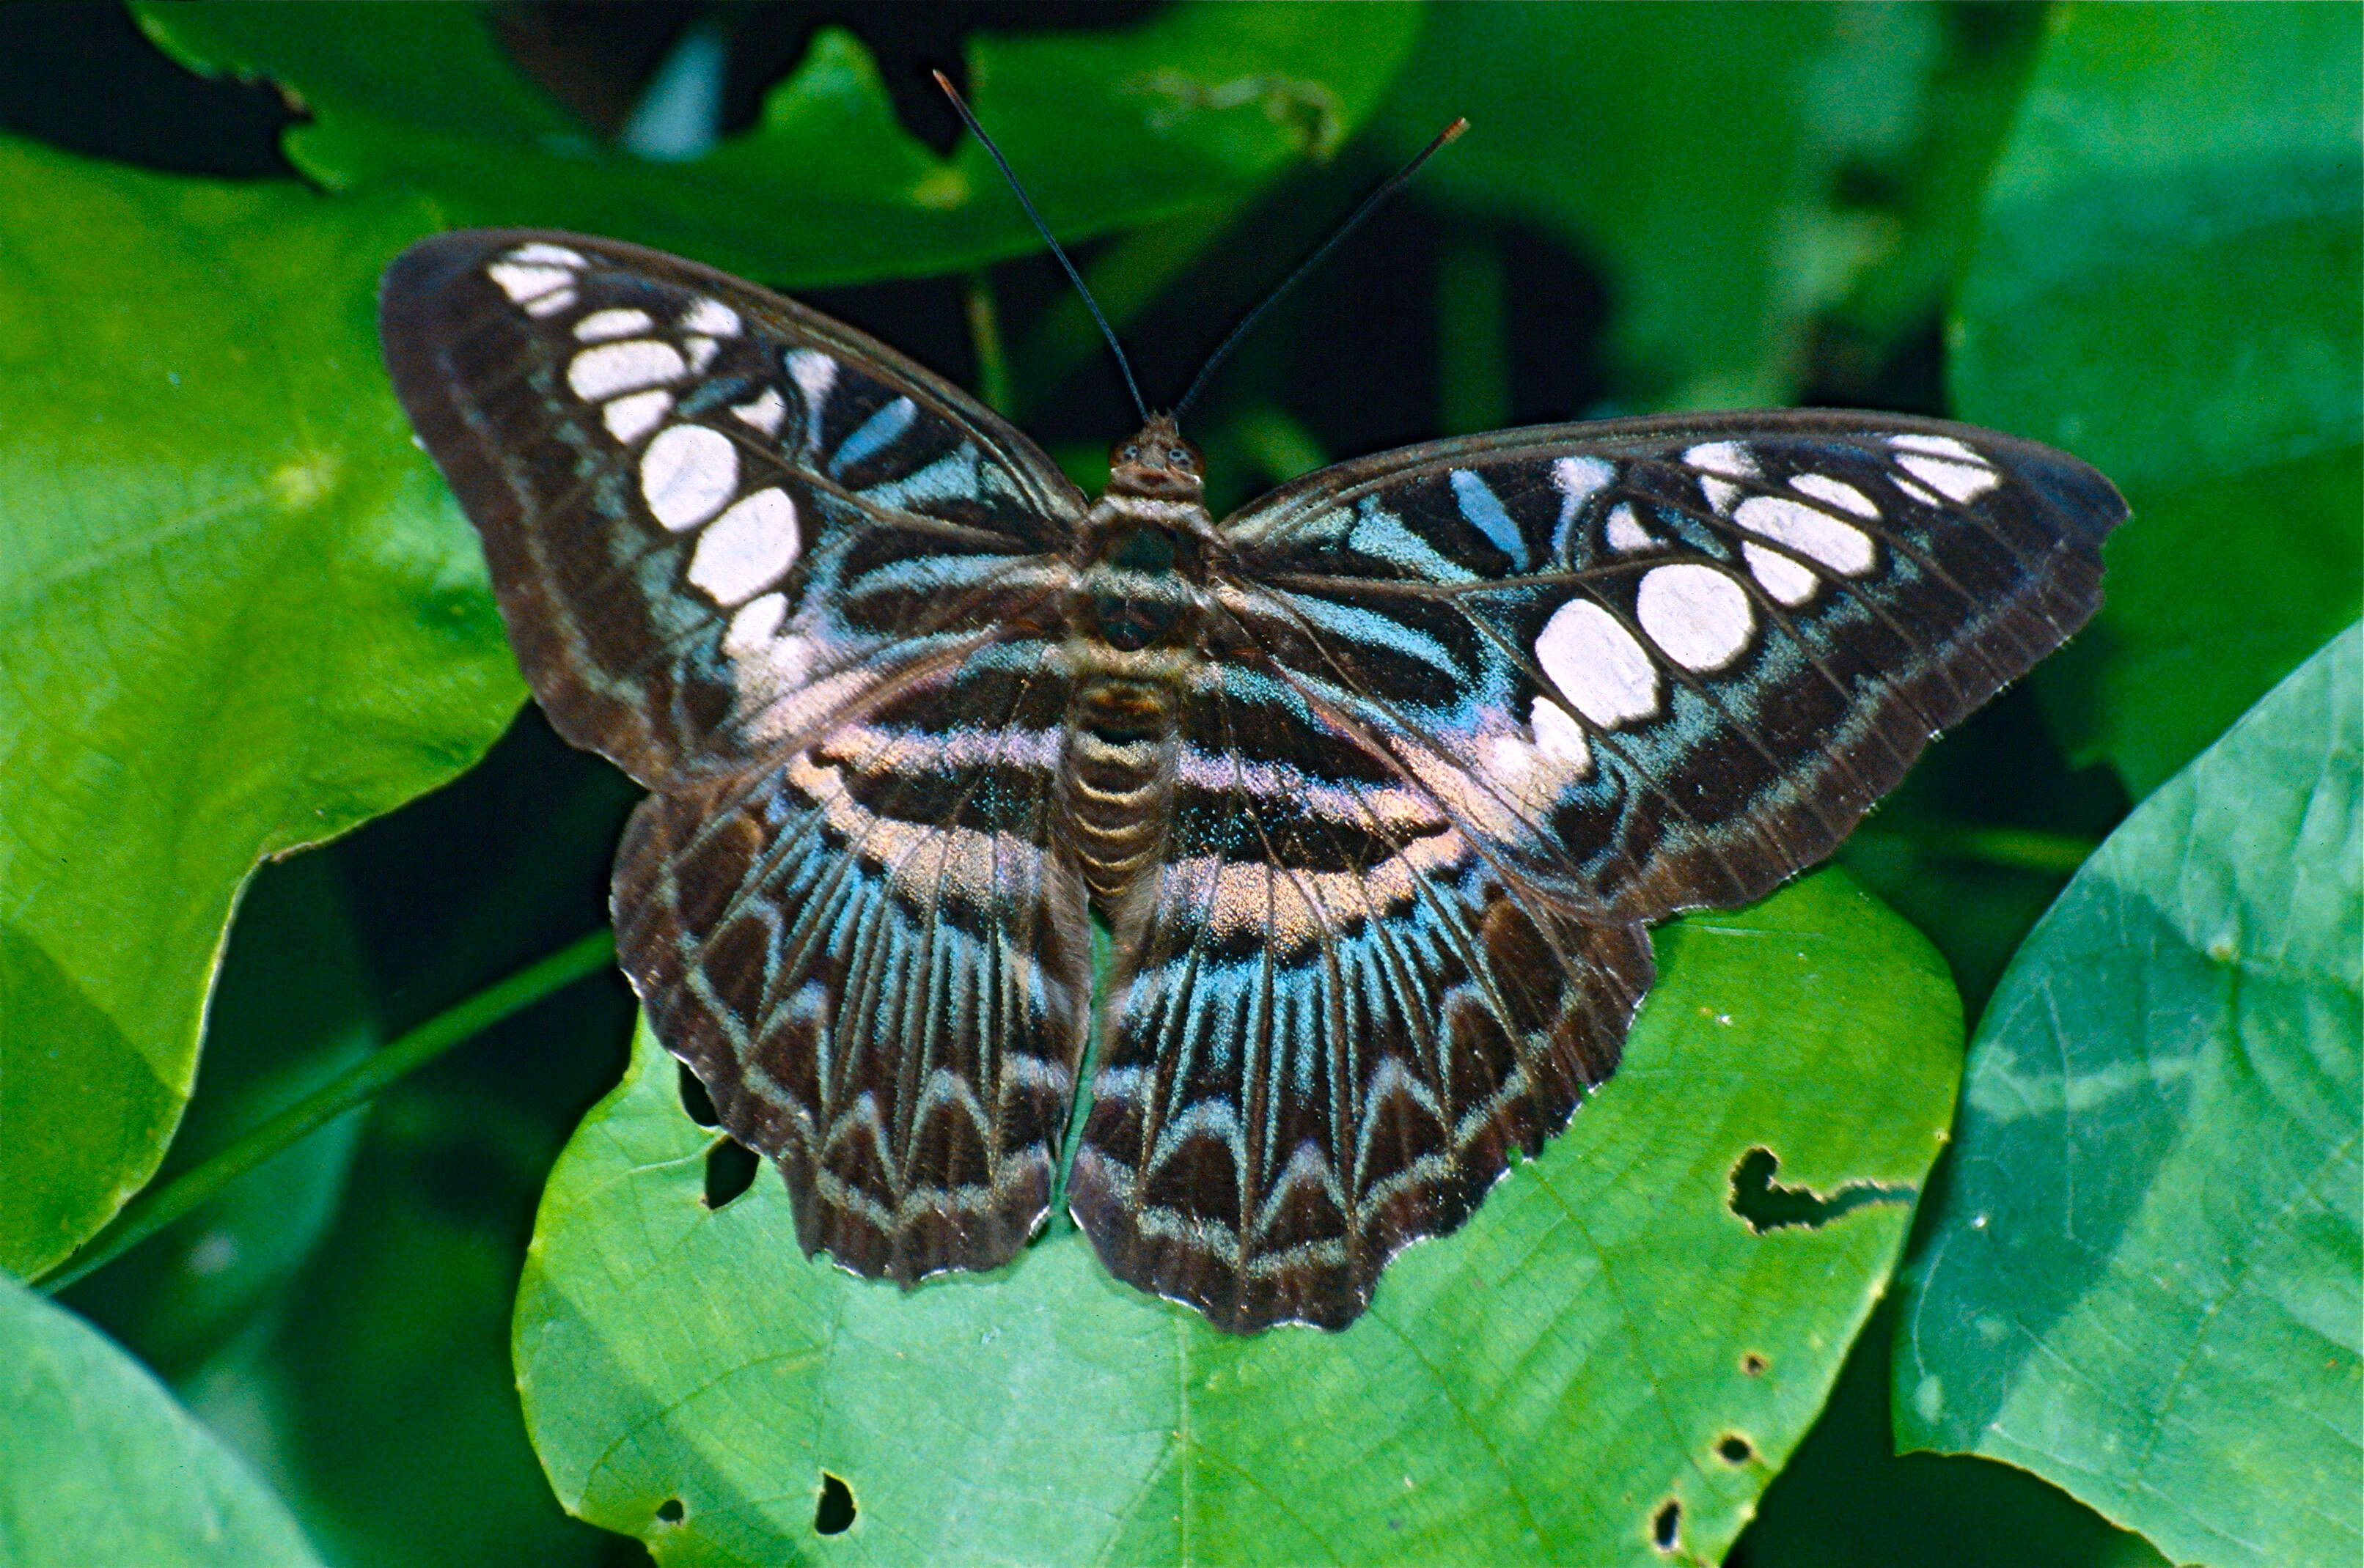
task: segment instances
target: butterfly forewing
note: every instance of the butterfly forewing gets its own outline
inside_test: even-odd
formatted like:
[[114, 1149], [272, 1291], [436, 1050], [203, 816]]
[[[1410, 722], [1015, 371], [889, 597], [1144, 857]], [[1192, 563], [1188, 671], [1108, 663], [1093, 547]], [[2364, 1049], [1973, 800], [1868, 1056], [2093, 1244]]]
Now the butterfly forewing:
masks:
[[382, 289], [381, 328], [397, 395], [484, 538], [504, 617], [530, 682], [560, 730], [652, 785], [684, 769], [705, 773], [746, 765], [824, 728], [881, 687], [1000, 634], [1045, 596], [1036, 556], [1066, 547], [1082, 498], [1033, 445], [937, 378], [840, 324], [721, 273], [616, 241], [521, 231], [461, 231], [415, 245], [390, 269]]
[[708, 268], [612, 241], [547, 233], [474, 230], [422, 242], [396, 261], [382, 287], [382, 332], [398, 395], [482, 535], [512, 641], [537, 697], [567, 738], [602, 752], [656, 791], [636, 815], [617, 871], [619, 950], [663, 1040], [699, 1073], [733, 1136], [780, 1161], [807, 1240], [864, 1272], [903, 1278], [1003, 1262], [1045, 1212], [1089, 985], [1081, 895], [1049, 809], [1065, 695], [1040, 633], [1082, 505], [1075, 489], [1032, 445], [940, 380], [841, 325]]
[[1301, 480], [1227, 523], [1250, 583], [1237, 621], [1308, 696], [1362, 725], [1454, 819], [1560, 901], [1597, 917], [1652, 921], [1682, 907], [1745, 902], [1827, 853], [1928, 742], [2060, 643], [2099, 604], [2099, 541], [2124, 511], [2105, 480], [2062, 453], [1964, 427], [1890, 416], [1807, 412], [1717, 416], [1540, 428], [1383, 454]]

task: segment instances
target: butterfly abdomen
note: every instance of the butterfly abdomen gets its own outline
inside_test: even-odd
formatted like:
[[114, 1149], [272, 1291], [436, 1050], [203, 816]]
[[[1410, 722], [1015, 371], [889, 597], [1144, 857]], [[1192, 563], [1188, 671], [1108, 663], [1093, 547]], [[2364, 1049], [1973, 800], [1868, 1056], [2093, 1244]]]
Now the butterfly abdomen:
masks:
[[1172, 791], [1176, 703], [1172, 690], [1162, 682], [1109, 679], [1079, 685], [1071, 706], [1062, 770], [1061, 793], [1084, 877], [1095, 901], [1109, 908], [1159, 854]]
[[1104, 910], [1111, 906], [1161, 852], [1172, 799], [1178, 714], [1183, 694], [1198, 673], [1205, 605], [1199, 544], [1211, 527], [1193, 486], [1172, 495], [1143, 494], [1121, 463], [1107, 495], [1091, 510], [1083, 529], [1085, 560], [1070, 600], [1068, 658], [1074, 683], [1062, 768], [1062, 796], [1087, 885]]

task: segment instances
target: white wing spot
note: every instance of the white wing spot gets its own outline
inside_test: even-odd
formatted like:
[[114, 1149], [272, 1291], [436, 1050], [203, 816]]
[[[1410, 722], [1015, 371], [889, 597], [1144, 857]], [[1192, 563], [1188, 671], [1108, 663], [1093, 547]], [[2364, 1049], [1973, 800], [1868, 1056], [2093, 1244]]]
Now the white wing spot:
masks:
[[750, 403], [735, 406], [731, 411], [738, 419], [768, 436], [776, 434], [786, 412], [785, 401], [776, 388], [766, 387], [758, 398]]
[[735, 660], [745, 658], [759, 651], [777, 632], [786, 614], [785, 595], [772, 591], [747, 603], [734, 616], [726, 632], [722, 646], [724, 653]]
[[1588, 456], [1560, 457], [1552, 465], [1552, 480], [1571, 506], [1580, 506], [1614, 479], [1616, 472], [1615, 465], [1603, 460]]
[[1589, 749], [1581, 726], [1573, 716], [1550, 698], [1538, 695], [1531, 705], [1531, 727], [1535, 734], [1537, 750], [1546, 756], [1568, 765], [1579, 773], [1589, 772], [1590, 765]]
[[523, 304], [573, 284], [574, 273], [557, 267], [524, 265], [504, 260], [486, 268], [487, 277], [502, 289], [514, 303]]
[[537, 318], [549, 317], [566, 310], [577, 303], [577, 293], [573, 287], [566, 287], [526, 303], [524, 308], [527, 314]]
[[[1901, 454], [1896, 460], [1899, 465], [1957, 503], [1965, 503], [2001, 486], [2002, 481], [1990, 461], [1971, 446], [1955, 438], [1917, 432], [1903, 432], [1887, 437], [1887, 444]], [[1914, 487], [1917, 498], [1927, 495]], [[1925, 504], [1938, 505], [1933, 495]]]
[[1955, 438], [1911, 432], [1890, 436], [1886, 444], [1896, 450], [1926, 453], [1967, 462], [1982, 466], [1988, 465], [1985, 457], [1973, 448]]
[[1743, 557], [1754, 576], [1778, 602], [1792, 608], [1813, 597], [1821, 581], [1807, 565], [1753, 542], [1743, 544]]
[[620, 397], [608, 404], [604, 410], [604, 419], [609, 433], [619, 442], [629, 445], [663, 420], [672, 406], [672, 394], [660, 390], [652, 390]]
[[826, 399], [833, 385], [838, 368], [837, 361], [826, 354], [812, 350], [798, 350], [788, 355], [786, 363], [791, 378], [799, 389], [808, 408], [817, 409]]
[[1755, 627], [1748, 593], [1726, 573], [1706, 564], [1681, 562], [1655, 567], [1644, 577], [1637, 593], [1636, 615], [1646, 633], [1668, 657], [1692, 672], [1709, 672], [1725, 667], [1748, 645]]
[[1957, 503], [1966, 503], [2000, 487], [2002, 481], [1994, 470], [1981, 463], [1973, 465], [1913, 454], [1903, 454], [1895, 459], [1900, 466]]
[[693, 373], [702, 373], [719, 351], [719, 344], [713, 337], [694, 336], [686, 339], [685, 346], [687, 351], [689, 368]]
[[1792, 477], [1790, 482], [1792, 488], [1804, 495], [1868, 520], [1875, 520], [1880, 516], [1877, 505], [1858, 489], [1843, 482], [1822, 474], [1803, 473]]
[[718, 300], [700, 297], [682, 317], [681, 324], [684, 330], [720, 338], [735, 337], [742, 329], [742, 319], [736, 312]]
[[1641, 524], [1630, 504], [1620, 503], [1608, 516], [1606, 529], [1607, 542], [1614, 551], [1629, 553], [1662, 548], [1660, 541], [1650, 536]]
[[1871, 570], [1876, 558], [1872, 539], [1860, 529], [1808, 505], [1779, 496], [1754, 496], [1739, 505], [1733, 518], [1741, 528], [1803, 554], [1843, 574], [1859, 575]]
[[595, 312], [585, 317], [574, 326], [574, 334], [577, 340], [585, 343], [596, 343], [630, 336], [650, 330], [653, 325], [652, 319], [645, 311], [625, 308], [610, 308]]
[[786, 573], [797, 551], [796, 506], [785, 491], [776, 487], [760, 490], [738, 502], [703, 529], [686, 577], [719, 605], [730, 606], [751, 598]]
[[1734, 504], [1744, 495], [1741, 487], [1730, 481], [1711, 475], [1699, 475], [1699, 483], [1712, 510], [1720, 515], [1729, 515]]
[[683, 376], [686, 368], [681, 356], [671, 345], [652, 339], [639, 339], [586, 349], [577, 353], [568, 370], [568, 383], [573, 391], [585, 401], [601, 401], [618, 394], [669, 382]]
[[516, 261], [574, 268], [585, 267], [589, 263], [582, 254], [569, 248], [541, 242], [532, 242], [518, 248], [507, 253]]
[[1740, 442], [1718, 441], [1695, 445], [1683, 451], [1682, 460], [1686, 465], [1701, 473], [1721, 475], [1727, 478], [1752, 478], [1759, 476], [1759, 470], [1754, 457]]
[[1535, 651], [1539, 664], [1584, 717], [1605, 728], [1653, 715], [1657, 709], [1657, 671], [1648, 653], [1609, 611], [1590, 600], [1578, 599], [1562, 606], [1548, 620], [1536, 639]]
[[1892, 480], [1900, 491], [1922, 505], [1934, 508], [1942, 508], [1945, 504], [1938, 495], [1908, 479], [1899, 477]]
[[738, 484], [737, 449], [727, 436], [701, 426], [683, 425], [665, 429], [652, 441], [641, 458], [641, 492], [652, 513], [667, 529], [681, 530], [708, 518], [727, 502]]
[[1573, 527], [1582, 507], [1615, 477], [1615, 465], [1603, 460], [1586, 456], [1573, 456], [1556, 459], [1551, 469], [1552, 481], [1564, 497], [1556, 524], [1551, 550], [1556, 558], [1568, 559], [1571, 553]]

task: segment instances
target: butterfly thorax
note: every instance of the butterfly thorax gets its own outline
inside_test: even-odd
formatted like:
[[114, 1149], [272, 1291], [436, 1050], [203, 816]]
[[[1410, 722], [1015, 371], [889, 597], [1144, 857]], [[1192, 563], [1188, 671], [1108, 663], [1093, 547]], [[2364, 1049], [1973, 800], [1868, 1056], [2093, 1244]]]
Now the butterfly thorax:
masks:
[[1177, 434], [1171, 418], [1160, 416], [1112, 451], [1110, 484], [1079, 528], [1077, 573], [1068, 614], [1067, 656], [1075, 679], [1062, 766], [1063, 797], [1087, 886], [1106, 909], [1158, 855], [1175, 773], [1176, 719], [1185, 690], [1199, 667], [1208, 559], [1217, 547], [1212, 522], [1203, 504], [1199, 454]]

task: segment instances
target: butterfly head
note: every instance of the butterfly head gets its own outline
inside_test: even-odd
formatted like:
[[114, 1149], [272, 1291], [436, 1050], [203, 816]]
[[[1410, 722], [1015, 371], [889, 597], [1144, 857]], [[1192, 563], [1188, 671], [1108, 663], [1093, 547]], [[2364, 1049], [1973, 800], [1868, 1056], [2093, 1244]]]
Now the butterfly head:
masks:
[[1165, 414], [1153, 415], [1139, 431], [1112, 448], [1108, 494], [1196, 505], [1203, 498], [1203, 458], [1196, 447], [1182, 437], [1173, 417]]

